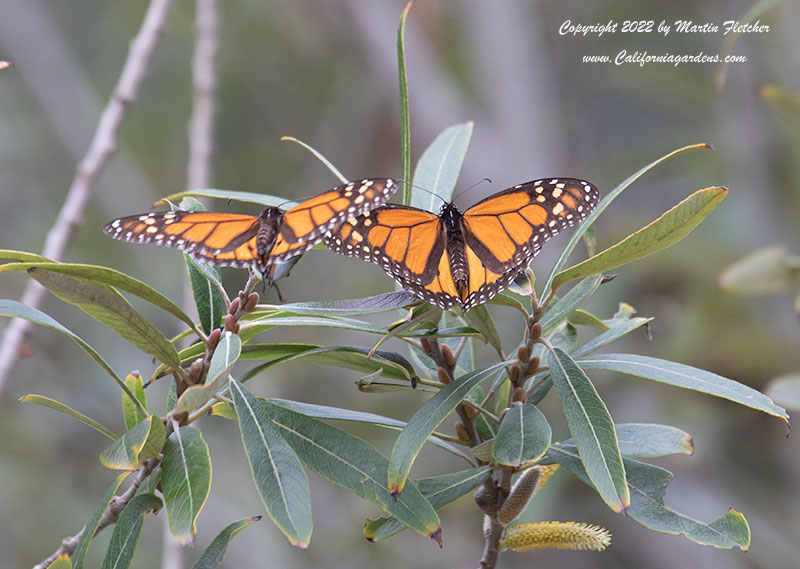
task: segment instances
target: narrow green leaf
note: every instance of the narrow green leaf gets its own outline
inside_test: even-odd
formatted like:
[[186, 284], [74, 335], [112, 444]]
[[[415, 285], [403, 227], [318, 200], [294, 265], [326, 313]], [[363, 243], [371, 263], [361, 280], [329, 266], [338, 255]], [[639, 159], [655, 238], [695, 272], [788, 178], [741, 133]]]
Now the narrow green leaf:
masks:
[[283, 434], [275, 424], [275, 419], [271, 410], [275, 407], [267, 407], [259, 401], [240, 383], [232, 380], [229, 385], [240, 428], [243, 443], [256, 487], [269, 516], [294, 546], [304, 548], [308, 546], [312, 531], [310, 495], [308, 480], [296, 453], [285, 439]]
[[784, 409], [776, 404], [768, 397], [760, 392], [738, 382], [710, 372], [682, 364], [656, 358], [631, 354], [604, 354], [584, 357], [577, 359], [580, 366], [587, 369], [601, 369], [623, 373], [657, 381], [723, 398], [783, 419], [788, 421], [788, 415]]
[[785, 245], [774, 245], [754, 251], [725, 268], [719, 277], [718, 282], [721, 289], [727, 293], [754, 295], [777, 293], [796, 287], [800, 284], [800, 257], [789, 252]]
[[[25, 319], [34, 323], [46, 326], [63, 333], [67, 335], [89, 354], [123, 389], [127, 390], [123, 381], [113, 370], [103, 357], [80, 337], [48, 315], [34, 308], [13, 300], [0, 299], [0, 315]], [[133, 398], [132, 393], [129, 397]]]
[[[548, 336], [548, 339], [553, 347], [558, 347], [568, 353], [572, 353], [576, 349], [578, 340], [577, 335], [577, 329], [571, 324], [565, 321], [560, 323]], [[540, 355], [537, 350], [533, 350], [535, 355]]]
[[86, 555], [99, 525], [102, 516], [108, 507], [118, 488], [129, 473], [123, 473], [118, 475], [104, 496], [98, 504], [83, 529], [78, 542], [72, 555], [72, 562], [75, 569], [83, 569]]
[[409, 485], [406, 492], [395, 498], [388, 491], [385, 485], [388, 463], [384, 456], [371, 445], [360, 439], [336, 428], [311, 418], [263, 401], [264, 406], [270, 408], [269, 413], [284, 437], [307, 467], [323, 478], [352, 492], [394, 516], [419, 533], [440, 542], [441, 532], [438, 516], [432, 506], [413, 485]]
[[35, 403], [60, 412], [75, 418], [81, 422], [112, 440], [117, 440], [116, 434], [105, 426], [83, 414], [75, 410], [60, 402], [44, 396], [33, 394], [29, 394], [20, 398], [18, 402], [28, 402]]
[[[214, 266], [208, 265], [201, 269], [198, 262], [188, 255], [184, 255], [194, 299], [199, 318], [201, 328], [207, 336], [212, 330], [219, 327], [225, 314], [225, 303], [219, 285], [221, 278], [220, 269]], [[209, 273], [214, 277], [210, 278]]]
[[241, 531], [255, 521], [260, 521], [261, 517], [257, 516], [243, 519], [230, 524], [217, 535], [198, 560], [192, 565], [192, 569], [217, 569], [221, 565], [223, 558], [232, 539]]
[[[457, 472], [418, 480], [418, 488], [435, 509], [439, 509], [478, 487], [491, 475], [491, 467], [485, 466]], [[382, 541], [404, 530], [408, 527], [394, 517], [384, 517], [373, 521], [368, 520], [364, 527], [364, 534], [366, 539], [371, 542]]]
[[[355, 411], [348, 409], [311, 404], [288, 400], [271, 398], [266, 401], [272, 404], [285, 408], [300, 414], [319, 419], [328, 419], [370, 424], [392, 429], [401, 429], [405, 427], [406, 423], [402, 421], [371, 413]], [[470, 457], [454, 446], [434, 436], [428, 438], [429, 443], [471, 462]]]
[[57, 262], [42, 256], [26, 252], [13, 250], [0, 249], [0, 259], [8, 259], [25, 263], [55, 263]]
[[152, 355], [165, 363], [174, 367], [180, 367], [180, 360], [174, 347], [163, 334], [138, 313], [122, 295], [112, 288], [108, 287], [104, 288], [66, 275], [56, 273], [40, 267], [28, 269], [28, 273], [53, 294], [65, 302], [75, 305], [92, 317], [108, 326], [145, 353]]
[[[728, 69], [730, 65], [729, 57], [737, 40], [742, 32], [735, 30], [731, 30], [729, 34], [727, 30], [719, 54], [719, 60], [713, 78], [714, 91], [718, 92], [721, 91], [725, 84]], [[747, 12], [740, 17], [736, 18], [736, 25], [750, 23], [757, 20], [765, 14], [770, 9], [782, 3], [784, 0], [759, 0], [753, 4]], [[768, 26], [765, 30], [769, 30]]]
[[659, 467], [638, 461], [625, 459], [625, 467], [630, 476], [632, 503], [628, 512], [631, 517], [643, 525], [655, 531], [677, 535], [683, 535], [695, 543], [728, 549], [738, 547], [745, 551], [750, 547], [750, 529], [744, 516], [733, 508], [729, 509], [724, 515], [707, 524], [692, 519], [663, 505], [667, 486], [673, 477], [671, 473]]
[[436, 325], [441, 319], [442, 308], [426, 303], [422, 304], [412, 307], [404, 318], [388, 326], [388, 332], [372, 347], [373, 353], [381, 344], [394, 337], [407, 334], [415, 330], [424, 329], [426, 330], [435, 329]]
[[286, 313], [319, 316], [354, 316], [382, 312], [400, 308], [419, 301], [417, 297], [405, 291], [397, 291], [354, 300], [332, 301], [304, 302], [276, 305], [270, 308], [278, 309]]
[[138, 401], [140, 405], [136, 405], [124, 392], [122, 396], [122, 408], [127, 430], [133, 428], [133, 426], [147, 418], [147, 414], [142, 411], [142, 408], [147, 409], [147, 405], [146, 396], [143, 385], [143, 379], [139, 372], [133, 372], [125, 377], [125, 384]]
[[706, 218], [728, 193], [728, 189], [721, 187], [710, 187], [694, 193], [666, 212], [656, 220], [605, 250], [576, 265], [558, 273], [553, 280], [553, 287], [557, 288], [565, 281], [611, 270], [653, 254], [671, 246], [685, 237]]
[[544, 455], [551, 443], [552, 431], [547, 419], [535, 405], [526, 403], [510, 407], [499, 427], [493, 447], [493, 456], [498, 463], [518, 468], [532, 462], [536, 461]]
[[569, 428], [579, 450], [581, 459], [595, 488], [609, 507], [618, 512], [624, 512], [630, 504], [630, 497], [626, 483], [625, 472], [612, 419], [606, 407], [587, 376], [569, 355], [559, 348], [555, 348], [549, 359], [552, 379], [563, 407]]
[[431, 434], [468, 394], [471, 389], [506, 365], [508, 362], [500, 362], [486, 368], [463, 375], [441, 389], [414, 414], [394, 444], [389, 462], [388, 475], [388, 489], [394, 495], [399, 494], [403, 489], [412, 465], [425, 442]]
[[[244, 347], [243, 359], [272, 359], [254, 368], [241, 377], [240, 381], [244, 382], [274, 366], [301, 359], [325, 365], [335, 366], [370, 374], [380, 370], [382, 376], [401, 381], [407, 381], [416, 374], [411, 363], [396, 352], [376, 351], [370, 357], [370, 349], [356, 346], [320, 346], [312, 344], [294, 344], [295, 349], [294, 353], [285, 353], [291, 346], [287, 344], [250, 344]], [[285, 352], [273, 358], [274, 353]]]
[[568, 321], [574, 325], [580, 325], [601, 330], [606, 331], [611, 327], [598, 317], [587, 311], [580, 309], [576, 309], [567, 316]]
[[463, 315], [471, 327], [479, 331], [487, 343], [493, 347], [498, 353], [502, 354], [503, 352], [499, 333], [485, 304], [481, 304], [476, 306]]
[[290, 208], [298, 204], [296, 202], [288, 201], [283, 197], [266, 194], [228, 190], [212, 189], [196, 189], [192, 190], [179, 192], [161, 198], [155, 205], [171, 202], [176, 203], [188, 197], [206, 197], [230, 201], [235, 201], [247, 203], [253, 203], [265, 207], [275, 207]]
[[[627, 512], [627, 516], [654, 531], [675, 535], [681, 535], [698, 544], [728, 549], [735, 547], [747, 550], [750, 542], [750, 529], [743, 515], [732, 508], [722, 516], [708, 523], [698, 521], [667, 507], [664, 502], [667, 487], [673, 477], [670, 472], [662, 468], [635, 460], [625, 458], [624, 463], [627, 474], [631, 498], [631, 504]], [[551, 446], [551, 456], [560, 464], [575, 474], [586, 483], [590, 483], [583, 465], [577, 455], [555, 450]]]
[[473, 122], [468, 122], [449, 127], [442, 131], [421, 156], [417, 164], [414, 174], [410, 205], [431, 212], [438, 212], [443, 202], [450, 200], [469, 145], [473, 129]]
[[233, 420], [237, 420], [238, 418], [232, 406], [228, 402], [222, 401], [213, 404], [209, 410], [209, 415], [222, 417], [228, 419]]
[[[352, 318], [325, 316], [290, 315], [282, 313], [255, 311], [247, 316], [242, 320], [248, 324], [247, 335], [243, 329], [241, 335], [244, 340], [254, 333], [268, 330], [278, 326], [294, 326], [323, 327], [361, 331], [374, 334], [384, 335], [388, 333], [387, 329], [383, 327]], [[258, 321], [258, 324], [251, 324], [252, 321]]]
[[669, 153], [649, 164], [630, 176], [605, 196], [595, 208], [579, 225], [572, 235], [567, 245], [551, 269], [543, 289], [542, 298], [546, 298], [553, 289], [553, 280], [555, 276], [564, 266], [567, 260], [584, 234], [604, 210], [624, 191], [634, 182], [654, 167], [681, 153], [698, 149], [708, 149], [713, 147], [705, 143], [701, 143], [680, 148]]
[[[407, 3], [402, 13], [397, 33], [397, 46], [399, 89], [401, 145], [401, 158], [402, 178], [405, 182], [411, 179], [411, 164], [410, 121], [408, 87], [405, 63], [404, 36], [404, 29], [408, 14], [414, 0]], [[402, 203], [408, 205], [411, 198], [411, 186], [406, 185], [403, 196]]]
[[547, 334], [563, 321], [576, 309], [580, 306], [594, 294], [602, 282], [602, 276], [598, 275], [593, 275], [583, 279], [553, 304], [550, 305], [540, 320], [542, 326], [543, 334]]
[[[158, 453], [163, 445], [165, 433], [163, 425], [158, 417], [154, 415], [144, 419], [110, 444], [100, 455], [100, 462], [106, 467], [111, 469], [132, 471], [137, 469], [140, 455], [145, 448], [146, 443], [151, 439], [151, 449], [149, 458], [151, 458], [154, 450]], [[151, 430], [155, 430], [154, 436], [151, 438]]]
[[313, 154], [321, 162], [339, 179], [342, 184], [347, 184], [348, 180], [324, 155], [306, 143], [290, 136], [283, 136], [280, 141], [286, 141], [293, 142], [301, 146]]
[[[135, 295], [162, 309], [187, 324], [190, 328], [194, 329], [195, 325], [191, 318], [169, 299], [145, 283], [118, 271], [105, 267], [93, 265], [58, 263], [50, 261], [46, 266], [48, 271], [71, 276], [76, 279], [83, 282], [96, 285], [108, 285], [125, 291]], [[6, 272], [20, 272], [43, 266], [41, 262], [28, 262], [24, 263], [13, 263], [0, 266], [0, 274]]]
[[160, 457], [162, 451], [166, 440], [166, 428], [161, 419], [157, 416], [153, 415], [151, 418], [151, 428], [142, 450], [139, 455], [139, 461]]
[[609, 325], [609, 329], [593, 338], [577, 349], [572, 355], [576, 358], [589, 354], [631, 332], [645, 325], [654, 319], [651, 317], [639, 317], [605, 321]]
[[192, 542], [196, 533], [196, 520], [206, 501], [209, 493], [211, 480], [211, 464], [209, 450], [200, 431], [192, 427], [186, 426], [173, 432], [165, 443], [161, 477], [163, 495], [171, 533], [181, 543], [185, 545]]
[[215, 349], [211, 359], [205, 383], [189, 387], [180, 396], [175, 407], [174, 414], [195, 410], [202, 406], [214, 396], [225, 383], [228, 378], [228, 371], [238, 359], [241, 353], [241, 341], [239, 336], [230, 332], [226, 332]]
[[130, 566], [142, 529], [145, 515], [148, 511], [160, 509], [162, 505], [161, 499], [153, 494], [137, 494], [125, 507], [121, 513], [115, 525], [103, 563], [102, 569], [126, 569]]
[[[654, 424], [627, 423], [615, 425], [621, 455], [626, 458], [648, 458], [664, 456], [675, 454], [692, 454], [694, 450], [692, 438], [688, 433], [671, 426]], [[552, 444], [553, 452], [563, 452], [569, 454], [577, 454], [577, 449], [573, 440], [569, 439], [563, 442]]]

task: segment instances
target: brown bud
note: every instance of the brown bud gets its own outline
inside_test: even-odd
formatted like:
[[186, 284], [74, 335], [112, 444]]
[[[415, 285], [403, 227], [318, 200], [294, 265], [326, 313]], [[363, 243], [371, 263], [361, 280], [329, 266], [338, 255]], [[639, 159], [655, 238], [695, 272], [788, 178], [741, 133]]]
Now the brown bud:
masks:
[[450, 347], [446, 344], [441, 344], [441, 352], [444, 360], [447, 365], [452, 368], [455, 366], [455, 358], [453, 353]]
[[189, 371], [189, 376], [191, 384], [196, 384], [200, 382], [202, 372], [204, 367], [203, 362], [203, 358], [199, 358], [192, 362]]
[[444, 384], [448, 384], [452, 382], [452, 378], [449, 373], [445, 368], [440, 366], [437, 370], [438, 378], [440, 382]]
[[456, 434], [460, 440], [467, 442], [471, 440], [470, 436], [463, 424], [460, 422], [456, 422], [454, 426]]
[[219, 342], [221, 338], [221, 329], [215, 329], [209, 334], [208, 341], [208, 346], [211, 350], [215, 349]]
[[425, 354], [429, 355], [433, 354], [432, 353], [430, 342], [427, 338], [421, 338], [420, 341], [421, 347]]
[[225, 331], [233, 331], [235, 327], [236, 323], [236, 319], [231, 314], [227, 314], [225, 317], [224, 327]]
[[495, 504], [496, 488], [492, 483], [488, 491], [485, 483], [479, 487], [474, 493], [474, 499], [476, 504], [484, 513], [491, 514], [494, 510]]
[[526, 390], [521, 387], [516, 387], [513, 392], [512, 397], [512, 401], [525, 403], [526, 398]]
[[471, 404], [467, 402], [462, 403], [465, 414], [471, 419], [474, 419], [478, 415], [478, 411], [476, 407]]
[[525, 373], [529, 376], [533, 375], [539, 368], [541, 361], [539, 356], [534, 356], [529, 362]]
[[249, 295], [245, 304], [244, 311], [245, 313], [249, 313], [254, 311], [259, 299], [258, 293], [254, 292]]
[[519, 346], [518, 351], [518, 359], [523, 363], [527, 362], [529, 358], [529, 354], [527, 346], [523, 344]]
[[509, 375], [512, 384], [516, 384], [518, 382], [520, 374], [520, 367], [517, 363], [510, 366]]
[[228, 313], [231, 315], [236, 315], [238, 311], [241, 304], [239, 297], [235, 297], [229, 306]]
[[538, 340], [541, 336], [542, 332], [542, 328], [541, 324], [537, 322], [532, 326], [531, 330], [530, 339], [534, 341]]

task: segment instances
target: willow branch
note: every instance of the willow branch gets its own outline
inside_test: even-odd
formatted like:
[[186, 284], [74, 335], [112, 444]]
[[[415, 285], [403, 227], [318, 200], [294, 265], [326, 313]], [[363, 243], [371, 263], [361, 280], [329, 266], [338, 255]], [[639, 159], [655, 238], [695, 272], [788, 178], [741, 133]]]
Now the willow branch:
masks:
[[206, 188], [212, 186], [212, 162], [214, 150], [214, 123], [216, 112], [217, 79], [214, 65], [219, 43], [219, 9], [217, 0], [197, 0], [195, 22], [195, 49], [192, 62], [193, 92], [193, 104], [189, 127], [189, 157], [187, 169], [187, 185], [189, 189]]
[[[75, 230], [82, 220], [84, 210], [100, 173], [116, 149], [118, 134], [127, 109], [136, 98], [163, 29], [174, 0], [151, 0], [139, 31], [131, 42], [126, 61], [112, 95], [100, 118], [95, 132], [86, 154], [76, 167], [76, 173], [57, 218], [47, 236], [42, 255], [53, 260], [61, 260]], [[10, 322], [5, 331], [0, 349], [0, 393], [16, 360], [26, 333], [31, 323], [25, 320], [15, 319]], [[37, 308], [43, 297], [44, 289], [34, 281], [29, 281], [20, 302]]]

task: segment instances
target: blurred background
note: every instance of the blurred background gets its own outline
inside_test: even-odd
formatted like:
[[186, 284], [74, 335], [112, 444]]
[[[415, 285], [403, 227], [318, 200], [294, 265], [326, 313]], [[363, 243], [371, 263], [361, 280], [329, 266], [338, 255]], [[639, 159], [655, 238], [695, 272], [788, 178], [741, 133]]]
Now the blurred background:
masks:
[[[597, 2], [418, 0], [407, 19], [406, 42], [414, 161], [444, 127], [472, 120], [476, 126], [457, 191], [490, 177], [457, 200], [464, 208], [490, 193], [540, 176], [588, 178], [606, 193], [642, 166], [679, 147], [706, 141], [716, 149], [686, 153], [658, 167], [632, 186], [596, 223], [599, 247], [606, 247], [650, 221], [695, 190], [716, 184], [730, 187], [730, 195], [693, 234], [666, 252], [626, 267], [586, 307], [602, 317], [613, 315], [620, 300], [632, 304], [641, 316], [654, 316], [652, 343], [638, 333], [612, 348], [674, 360], [716, 372], [761, 390], [773, 377], [800, 369], [800, 326], [790, 293], [752, 299], [721, 294], [716, 283], [722, 268], [757, 248], [780, 242], [800, 252], [800, 122], [760, 94], [765, 85], [800, 94], [800, 4], [774, 1], [760, 19], [770, 31], [742, 35], [731, 50], [748, 61], [730, 65], [723, 89], [714, 91], [715, 64], [583, 64], [582, 56], [635, 52], [689, 54], [722, 52], [724, 34], [675, 34], [675, 20], [721, 23], [742, 18], [754, 1], [644, 3], [627, 0]], [[213, 187], [301, 198], [337, 185], [337, 178], [301, 147], [278, 139], [290, 134], [318, 148], [348, 177], [401, 176], [395, 34], [404, 2], [346, 0], [277, 2], [241, 0], [222, 3]], [[594, 492], [564, 472], [558, 473], [526, 513], [525, 520], [583, 521], [608, 527], [614, 534], [612, 546], [602, 554], [548, 551], [502, 555], [500, 567], [569, 565], [584, 568], [797, 568], [800, 528], [800, 452], [781, 421], [725, 401], [629, 377], [598, 374], [592, 378], [616, 421], [674, 424], [694, 436], [695, 454], [655, 461], [675, 474], [666, 504], [701, 521], [711, 521], [732, 507], [744, 512], [754, 534], [750, 552], [720, 551], [651, 531], [608, 510]], [[0, 74], [0, 247], [40, 253], [145, 13], [147, 2], [5, 0], [0, 18], [0, 58], [15, 64]], [[0, 398], [0, 558], [7, 567], [32, 566], [57, 548], [61, 539], [78, 531], [114, 477], [96, 459], [108, 441], [73, 419], [16, 399], [31, 392], [57, 399], [121, 432], [120, 390], [71, 340], [47, 328], [34, 328]], [[103, 264], [137, 277], [189, 309], [186, 269], [179, 251], [114, 242], [100, 231], [110, 218], [147, 211], [160, 196], [185, 189], [191, 91], [194, 3], [180, 1], [172, 11], [139, 96], [127, 112], [117, 151], [100, 177], [64, 261]], [[377, 546], [363, 541], [362, 524], [380, 515], [374, 507], [310, 474], [316, 530], [308, 551], [296, 551], [267, 519], [244, 531], [231, 545], [225, 567], [475, 567], [483, 546], [480, 515], [468, 496], [442, 510], [444, 551], [410, 531]], [[355, 389], [356, 373], [294, 362], [274, 369], [248, 384], [258, 394], [349, 407], [407, 419], [424, 399], [419, 393], [362, 394]], [[200, 521], [196, 547], [185, 554], [188, 567], [223, 526], [244, 516], [264, 514], [246, 467], [236, 424], [211, 417], [201, 423], [214, 463], [211, 496]], [[393, 282], [376, 266], [315, 249], [298, 264], [282, 288], [288, 301], [354, 298], [393, 290]], [[77, 309], [48, 296], [41, 308], [92, 344], [121, 375], [136, 368], [149, 377], [154, 363]], [[674, 32], [564, 36], [558, 30], [565, 21], [582, 24], [650, 20], [672, 24]], [[300, 329], [281, 331], [264, 339], [372, 346], [374, 337]], [[160, 566], [163, 515], [148, 521], [133, 567]], [[465, 468], [456, 458], [427, 448], [411, 474], [419, 478]], [[502, 308], [493, 308], [508, 350], [518, 342], [522, 326]], [[178, 323], [164, 313], [133, 301], [168, 337], [181, 331]], [[0, 277], [0, 298], [19, 299], [27, 280], [23, 274]], [[536, 258], [532, 267], [542, 279], [564, 242], [562, 235]], [[542, 403], [558, 439], [569, 436], [552, 395]], [[387, 451], [395, 434], [353, 429]], [[111, 531], [105, 531], [90, 552], [89, 566], [99, 566]], [[234, 293], [245, 280], [244, 271], [225, 271], [226, 285]], [[209, 202], [217, 210], [257, 213], [257, 206]], [[156, 410], [167, 390], [165, 381], [147, 390]]]

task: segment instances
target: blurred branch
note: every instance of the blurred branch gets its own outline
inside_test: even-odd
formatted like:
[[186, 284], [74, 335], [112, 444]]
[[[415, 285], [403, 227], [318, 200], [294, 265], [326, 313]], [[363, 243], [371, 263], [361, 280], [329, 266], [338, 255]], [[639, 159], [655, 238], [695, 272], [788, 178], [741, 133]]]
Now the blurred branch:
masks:
[[[217, 81], [215, 62], [219, 44], [219, 6], [217, 0], [196, 0], [194, 33], [195, 45], [192, 61], [193, 100], [188, 132], [189, 152], [187, 167], [187, 189], [210, 188], [213, 183], [212, 165], [214, 151]], [[171, 534], [168, 522], [165, 517], [163, 532], [163, 544], [161, 560], [161, 569], [179, 569], [184, 566], [184, 549], [181, 543]], [[191, 288], [187, 286], [185, 292], [185, 306], [194, 306], [192, 299]]]
[[[95, 535], [99, 533], [108, 526], [116, 523], [122, 511], [135, 495], [141, 484], [162, 461], [156, 459], [152, 459], [143, 462], [137, 475], [130, 487], [124, 493], [114, 497], [100, 519]], [[36, 565], [33, 569], [46, 569], [55, 561], [57, 557], [65, 553], [72, 556], [85, 529], [85, 525], [78, 533], [73, 536], [63, 539], [60, 547], [44, 561]]]
[[192, 62], [193, 84], [193, 107], [189, 128], [189, 159], [187, 169], [187, 189], [208, 188], [212, 183], [212, 158], [214, 150], [214, 122], [216, 111], [216, 100], [217, 80], [214, 65], [219, 42], [219, 8], [216, 0], [197, 0], [196, 5], [195, 30], [195, 50]]
[[[127, 58], [111, 98], [103, 112], [87, 152], [76, 168], [76, 173], [64, 203], [54, 224], [47, 237], [42, 255], [54, 260], [61, 259], [75, 229], [79, 224], [97, 178], [116, 148], [117, 136], [127, 108], [136, 98], [140, 86], [146, 74], [150, 60], [162, 31], [173, 0], [152, 0], [148, 8], [140, 30], [131, 42]], [[5, 331], [0, 349], [0, 393], [4, 386], [8, 375], [16, 360], [26, 332], [31, 324], [27, 321], [17, 319], [11, 321]], [[30, 281], [26, 287], [21, 300], [25, 304], [36, 307], [40, 304], [44, 291], [37, 283]]]

